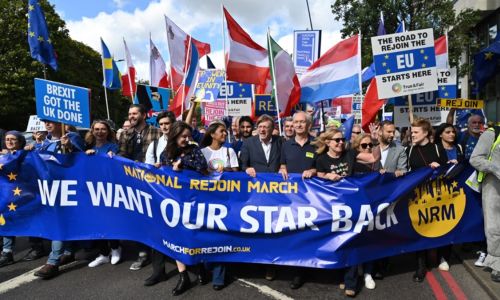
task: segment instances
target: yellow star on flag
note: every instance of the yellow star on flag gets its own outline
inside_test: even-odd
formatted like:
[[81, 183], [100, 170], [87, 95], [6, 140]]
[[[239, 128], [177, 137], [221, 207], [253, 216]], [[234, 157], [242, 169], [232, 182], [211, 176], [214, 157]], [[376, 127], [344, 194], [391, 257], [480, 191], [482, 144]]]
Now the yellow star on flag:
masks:
[[386, 59], [390, 58], [389, 57], [387, 54], [383, 57]]
[[9, 179], [9, 181], [13, 181], [17, 179], [16, 176], [17, 178], [17, 174], [14, 174], [12, 171], [11, 173], [7, 175]]
[[448, 96], [449, 94], [447, 92], [443, 95], [445, 96]]
[[424, 56], [424, 60], [427, 60], [428, 58], [428, 56]]
[[383, 62], [382, 65], [384, 67], [388, 64], [385, 62]]
[[12, 190], [14, 192], [14, 196], [20, 196], [22, 191], [22, 190], [18, 188], [20, 187], [16, 187], [16, 189]]
[[32, 30], [29, 34], [30, 37], [34, 37], [35, 35], [35, 34]]
[[51, 43], [50, 37], [47, 41], [47, 43], [51, 44], [49, 43]]
[[422, 50], [421, 48], [420, 53], [423, 54], [424, 52], [423, 48]]
[[243, 97], [242, 93], [241, 95], [240, 93], [239, 97]]
[[12, 202], [8, 205], [9, 211], [16, 211], [17, 205], [16, 205]]
[[457, 181], [453, 181], [452, 184], [453, 188], [457, 188], [458, 184], [458, 182]]
[[446, 90], [446, 87], [442, 86], [444, 87], [441, 87], [441, 91], [442, 89], [443, 91]]
[[240, 83], [239, 85], [240, 87], [244, 85]]
[[33, 5], [29, 5], [29, 11], [30, 11], [34, 10], [34, 6]]
[[424, 64], [423, 62], [422, 67], [425, 68], [426, 66], [425, 62]]
[[486, 53], [485, 54], [485, 60], [492, 60], [492, 59], [494, 55], [492, 52], [488, 52]]
[[392, 71], [389, 69], [387, 69], [386, 72], [389, 73]]
[[242, 92], [245, 92], [245, 90], [246, 89], [242, 88]]
[[39, 36], [38, 39], [38, 41], [43, 42], [44, 40], [45, 39], [41, 36]]

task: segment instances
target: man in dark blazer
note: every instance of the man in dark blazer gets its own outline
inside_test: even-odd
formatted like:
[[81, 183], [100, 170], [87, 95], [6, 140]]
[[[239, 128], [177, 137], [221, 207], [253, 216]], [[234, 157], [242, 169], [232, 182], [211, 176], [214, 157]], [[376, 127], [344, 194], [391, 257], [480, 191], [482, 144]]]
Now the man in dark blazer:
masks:
[[277, 173], [280, 166], [280, 156], [282, 143], [282, 139], [278, 136], [273, 136], [272, 132], [274, 128], [274, 121], [269, 115], [262, 115], [258, 120], [256, 124], [258, 134], [248, 139], [244, 140], [240, 154], [240, 163], [241, 169], [247, 173], [250, 177], [255, 177], [257, 173]]
[[407, 171], [407, 156], [404, 147], [398, 145], [394, 142], [395, 126], [392, 122], [388, 121], [383, 121], [380, 125], [378, 132], [378, 139], [381, 152], [381, 161], [382, 167], [385, 172], [394, 173], [398, 177], [404, 175]]

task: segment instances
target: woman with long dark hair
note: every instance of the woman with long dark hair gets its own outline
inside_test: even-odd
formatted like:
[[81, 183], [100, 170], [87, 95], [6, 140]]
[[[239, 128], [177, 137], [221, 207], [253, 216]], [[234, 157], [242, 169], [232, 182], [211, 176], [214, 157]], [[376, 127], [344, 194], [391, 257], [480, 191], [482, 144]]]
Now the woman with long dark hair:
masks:
[[[192, 129], [186, 122], [178, 121], [172, 125], [168, 133], [168, 144], [161, 156], [162, 165], [172, 166], [173, 171], [181, 171], [182, 169], [193, 170], [202, 173], [206, 173], [207, 167], [207, 163], [203, 154], [197, 145], [190, 143]], [[179, 261], [176, 262], [180, 277], [176, 286], [172, 291], [172, 295], [176, 296], [181, 294], [190, 288], [191, 284], [186, 265]], [[200, 267], [200, 272], [198, 276], [198, 281], [202, 284], [206, 283], [206, 277], [203, 268]]]
[[[116, 154], [119, 150], [116, 140], [115, 135], [108, 122], [104, 120], [97, 120], [92, 123], [90, 131], [86, 133], [85, 140], [86, 146], [87, 148], [85, 152], [87, 155], [102, 154]], [[119, 240], [99, 240], [95, 242], [97, 247], [99, 248], [99, 255], [87, 265], [92, 268], [103, 264], [110, 263], [113, 265], [117, 264], [121, 259], [122, 248], [121, 248]]]
[[[227, 129], [224, 123], [216, 121], [209, 125], [203, 138], [201, 144], [202, 148], [201, 150], [208, 164], [208, 172], [221, 174], [220, 173], [225, 172], [238, 171], [238, 157], [233, 149], [223, 146], [226, 140], [227, 134]], [[224, 265], [220, 263], [214, 263], [210, 264], [206, 264], [209, 269], [212, 269], [212, 284], [214, 290], [221, 290], [225, 285], [225, 281], [226, 269]]]

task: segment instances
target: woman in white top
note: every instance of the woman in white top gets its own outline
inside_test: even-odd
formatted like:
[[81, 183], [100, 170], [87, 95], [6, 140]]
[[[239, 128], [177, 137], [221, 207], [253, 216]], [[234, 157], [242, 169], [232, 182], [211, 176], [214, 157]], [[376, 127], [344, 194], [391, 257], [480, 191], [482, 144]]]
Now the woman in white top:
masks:
[[[234, 149], [223, 146], [226, 140], [227, 134], [227, 130], [224, 123], [217, 121], [210, 124], [201, 142], [202, 152], [208, 164], [208, 170], [211, 174], [215, 173], [219, 174], [225, 171], [227, 172], [238, 171], [238, 159]], [[217, 291], [223, 289], [225, 285], [225, 276], [226, 270], [224, 265], [219, 263], [215, 263], [211, 264], [207, 264], [207, 268], [212, 269], [213, 274], [212, 281], [213, 289]]]

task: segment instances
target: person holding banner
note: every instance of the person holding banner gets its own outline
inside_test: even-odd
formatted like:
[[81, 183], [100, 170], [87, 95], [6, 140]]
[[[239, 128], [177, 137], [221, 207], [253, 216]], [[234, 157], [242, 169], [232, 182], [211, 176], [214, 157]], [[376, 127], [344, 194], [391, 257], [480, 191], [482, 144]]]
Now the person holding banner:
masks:
[[[5, 148], [1, 152], [2, 155], [12, 154], [19, 150], [21, 150], [25, 147], [26, 143], [25, 137], [18, 131], [9, 131], [5, 133], [4, 143], [5, 141]], [[3, 246], [2, 251], [0, 255], [0, 268], [14, 263], [13, 255], [13, 251], [15, 243], [15, 237], [11, 236], [12, 237], [3, 237]]]
[[28, 151], [34, 150], [36, 151], [40, 150], [43, 145], [44, 141], [46, 138], [47, 132], [43, 131], [36, 131], [32, 133], [32, 139], [35, 141], [29, 145], [26, 145], [24, 149]]
[[[86, 134], [85, 141], [87, 145], [86, 155], [102, 154], [115, 155], [119, 150], [115, 137], [115, 135], [109, 123], [103, 120], [97, 120], [92, 123], [90, 131]], [[119, 240], [98, 240], [96, 243], [99, 250], [99, 256], [89, 263], [88, 266], [92, 268], [103, 264], [110, 263], [113, 265], [117, 264], [121, 259], [122, 248], [121, 248]]]
[[[430, 122], [426, 119], [416, 119], [411, 125], [411, 131], [412, 145], [406, 149], [408, 160], [409, 172], [420, 168], [429, 167], [435, 169], [448, 162], [448, 158], [446, 152], [435, 144], [430, 142], [430, 137], [432, 133], [432, 127]], [[413, 280], [416, 282], [423, 282], [427, 271], [427, 266], [426, 262], [427, 250], [416, 251], [416, 271], [413, 276]], [[446, 247], [443, 247], [438, 250], [438, 255], [443, 269], [446, 267], [444, 263], [447, 265], [447, 260], [449, 257]]]
[[[225, 124], [221, 122], [214, 122], [209, 125], [201, 143], [201, 150], [208, 164], [208, 171], [211, 173], [220, 174], [226, 172], [238, 171], [238, 158], [234, 150], [223, 146], [226, 140], [227, 134], [227, 130]], [[207, 268], [211, 268], [213, 273], [212, 280], [213, 289], [217, 291], [223, 289], [225, 285], [226, 268], [223, 264], [217, 263], [207, 264]]]
[[[314, 142], [317, 147], [317, 151], [318, 157], [316, 161], [317, 176], [321, 178], [333, 181], [338, 181], [353, 174], [356, 162], [361, 163], [374, 165], [380, 162], [380, 152], [377, 146], [373, 152], [368, 151], [358, 152], [357, 148], [352, 147], [346, 151], [346, 141], [341, 130], [335, 129], [330, 129], [319, 136]], [[344, 275], [344, 281], [340, 286], [341, 289], [345, 289], [345, 295], [351, 297], [356, 296], [356, 291], [358, 276], [358, 265], [346, 268]], [[369, 282], [368, 287], [375, 288], [374, 282]], [[369, 138], [371, 144], [371, 137], [366, 137], [367, 142]], [[369, 147], [367, 146], [365, 150]]]
[[[168, 144], [161, 156], [161, 160], [163, 165], [171, 166], [174, 171], [180, 171], [183, 169], [193, 170], [202, 173], [207, 173], [208, 166], [204, 156], [200, 149], [197, 145], [190, 143], [192, 131], [192, 129], [186, 122], [178, 121], [173, 124], [170, 129], [168, 135]], [[186, 265], [179, 261], [176, 262], [179, 273], [179, 279], [175, 287], [172, 291], [172, 295], [176, 296], [181, 294], [191, 287], [191, 282], [188, 274]], [[206, 284], [207, 281], [205, 271], [202, 264], [199, 268], [198, 280], [200, 284]]]
[[[160, 167], [161, 165], [161, 155], [166, 148], [168, 141], [168, 134], [172, 126], [176, 121], [174, 113], [170, 111], [163, 111], [158, 114], [157, 119], [162, 135], [161, 137], [150, 143], [146, 153], [145, 163]], [[152, 286], [168, 278], [165, 272], [165, 264], [167, 260], [167, 256], [160, 252], [152, 248], [152, 265], [153, 271], [152, 275], [147, 278], [144, 283], [145, 286]]]
[[[133, 104], [129, 106], [128, 119], [130, 123], [130, 128], [121, 134], [119, 142], [119, 155], [135, 161], [143, 162], [145, 158], [146, 152], [150, 144], [161, 136], [160, 130], [146, 123], [147, 113], [146, 108], [141, 104]], [[150, 263], [149, 253], [150, 249], [144, 245], [140, 244], [137, 260], [130, 265], [130, 270], [139, 270]]]

